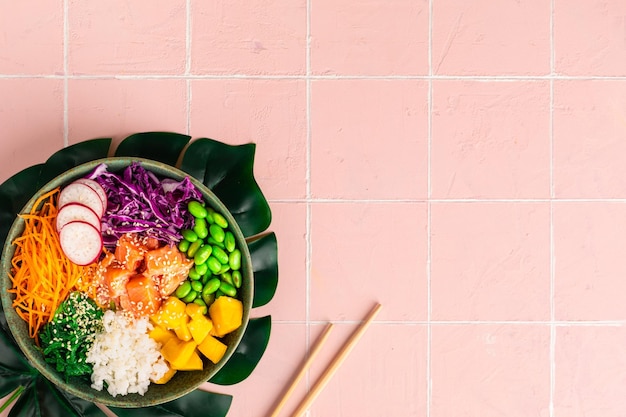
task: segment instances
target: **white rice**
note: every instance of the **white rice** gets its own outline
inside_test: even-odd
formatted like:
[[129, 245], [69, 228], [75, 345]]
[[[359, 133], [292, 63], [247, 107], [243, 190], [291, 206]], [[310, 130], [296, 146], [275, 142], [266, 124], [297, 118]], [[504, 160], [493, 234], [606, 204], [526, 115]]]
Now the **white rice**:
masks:
[[104, 331], [96, 336], [94, 343], [87, 355], [86, 361], [93, 364], [93, 372], [91, 376], [92, 387], [101, 392], [106, 381], [108, 392], [113, 396], [134, 393], [142, 395], [147, 391], [151, 379], [156, 380], [162, 377], [167, 371], [168, 367], [159, 351], [157, 342], [150, 338], [147, 333], [151, 328], [147, 317], [136, 319], [131, 318], [121, 312], [114, 312], [109, 310], [104, 313], [103, 321]]

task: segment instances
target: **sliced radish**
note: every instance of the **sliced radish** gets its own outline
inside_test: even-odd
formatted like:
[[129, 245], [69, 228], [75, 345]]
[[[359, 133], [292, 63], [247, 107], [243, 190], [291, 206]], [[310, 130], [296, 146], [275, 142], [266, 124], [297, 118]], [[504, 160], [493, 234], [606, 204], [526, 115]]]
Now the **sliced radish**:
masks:
[[88, 186], [97, 192], [103, 205], [106, 211], [107, 203], [108, 199], [105, 191], [99, 183], [94, 180], [89, 179], [85, 178], [81, 178], [73, 182], [83, 184]]
[[88, 223], [81, 221], [74, 221], [66, 224], [59, 233], [60, 245], [64, 253], [71, 262], [81, 266], [88, 265], [97, 261], [102, 251], [102, 240], [100, 232], [94, 227]]
[[57, 231], [59, 231], [68, 223], [75, 221], [83, 221], [95, 227], [99, 232], [101, 229], [100, 219], [98, 216], [91, 208], [79, 203], [68, 203], [60, 209], [57, 215], [56, 224]]
[[58, 205], [59, 209], [70, 203], [78, 203], [86, 206], [93, 210], [99, 217], [102, 217], [104, 213], [104, 207], [100, 198], [97, 192], [87, 185], [73, 182], [64, 188], [59, 195]]

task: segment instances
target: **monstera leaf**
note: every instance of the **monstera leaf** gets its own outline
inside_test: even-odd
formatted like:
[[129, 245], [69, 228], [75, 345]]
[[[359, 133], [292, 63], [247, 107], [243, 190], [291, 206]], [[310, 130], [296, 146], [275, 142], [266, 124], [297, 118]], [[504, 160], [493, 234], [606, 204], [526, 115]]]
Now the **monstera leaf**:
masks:
[[[178, 161], [182, 161], [179, 167], [206, 185], [224, 203], [240, 226], [250, 249], [255, 280], [253, 307], [261, 306], [269, 302], [275, 293], [278, 281], [277, 246], [275, 233], [260, 234], [266, 231], [271, 221], [270, 207], [253, 175], [255, 144], [233, 146], [205, 138], [190, 142], [190, 136], [168, 132], [146, 132], [131, 135], [122, 141], [116, 149], [114, 155], [150, 159], [176, 166]], [[10, 334], [3, 311], [0, 311], [0, 397], [15, 392], [0, 409], [17, 399], [8, 415], [23, 417], [60, 415], [67, 416], [98, 417], [105, 415], [98, 406], [59, 389], [42, 376], [29, 364]], [[4, 245], [9, 230], [16, 216], [38, 189], [63, 172], [83, 163], [107, 157], [111, 152], [111, 138], [102, 138], [81, 142], [57, 151], [46, 162], [22, 170], [0, 185], [0, 244]], [[111, 408], [119, 417], [173, 417], [177, 416], [200, 417], [226, 417], [233, 398], [227, 395], [196, 390], [176, 400], [156, 406], [130, 409]], [[228, 385], [238, 383], [249, 376], [260, 360], [268, 344], [271, 328], [271, 316], [250, 320], [240, 344], [225, 366], [210, 380], [215, 384]]]

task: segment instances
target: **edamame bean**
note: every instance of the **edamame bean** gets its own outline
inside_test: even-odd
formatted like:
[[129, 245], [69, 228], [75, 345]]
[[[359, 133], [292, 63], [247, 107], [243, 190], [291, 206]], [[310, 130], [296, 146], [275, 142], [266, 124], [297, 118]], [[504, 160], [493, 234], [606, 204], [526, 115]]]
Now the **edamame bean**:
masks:
[[225, 234], [224, 245], [225, 243], [225, 249], [229, 252], [231, 252], [235, 249], [236, 245], [235, 238], [232, 232], [228, 231]]
[[197, 265], [196, 264], [194, 268], [196, 271], [201, 277], [201, 278], [206, 274], [208, 270], [208, 267], [205, 262], [201, 264]]
[[200, 311], [201, 311], [203, 315], [206, 315], [208, 311], [207, 305], [206, 304], [202, 298], [197, 298], [192, 302], [194, 303], [201, 306], [202, 307]]
[[206, 273], [202, 276], [201, 280], [204, 286], [205, 285], [209, 280], [213, 278], [213, 276], [210, 270], [208, 270], [208, 265], [207, 268], [207, 273]]
[[193, 230], [189, 229], [184, 229], [186, 230], [181, 231], [181, 234], [185, 240], [189, 241], [191, 243], [195, 242], [198, 240], [198, 236]]
[[215, 223], [212, 210], [211, 211], [209, 208], [208, 213], [206, 217], [206, 220], [209, 225]]
[[198, 293], [194, 290], [192, 289], [188, 294], [187, 296], [181, 299], [182, 301], [186, 303], [190, 303], [194, 301], [198, 295]]
[[206, 217], [208, 213], [205, 207], [200, 203], [196, 201], [192, 201], [188, 203], [188, 209], [189, 211], [194, 217], [199, 218], [204, 218]]
[[215, 246], [212, 251], [212, 255], [222, 264], [228, 264], [229, 259], [229, 255], [221, 248], [219, 246]]
[[207, 239], [207, 243], [212, 245], [213, 246], [218, 246], [223, 249], [225, 249], [225, 245], [224, 242], [219, 242], [210, 236]]
[[240, 269], [241, 263], [241, 253], [239, 249], [235, 249], [234, 251], [230, 253], [229, 258], [229, 264], [232, 270], [236, 270]]
[[216, 224], [211, 224], [209, 228], [209, 232], [211, 236], [215, 241], [219, 242], [223, 242], [225, 237], [225, 233], [223, 229], [219, 226]]
[[191, 285], [189, 281], [185, 281], [176, 289], [175, 294], [179, 299], [181, 299], [187, 296], [192, 289]]
[[209, 232], [207, 226], [206, 220], [203, 218], [196, 218], [194, 223], [193, 230], [200, 239], [203, 239], [207, 237]]
[[222, 281], [220, 285], [219, 290], [223, 292], [224, 294], [229, 296], [231, 297], [235, 297], [237, 293], [237, 290], [231, 285], [223, 281]]
[[209, 294], [213, 293], [219, 289], [221, 283], [220, 279], [216, 278], [211, 278], [204, 286], [202, 292], [203, 296], [205, 294]]
[[220, 297], [225, 295], [223, 291], [219, 290], [218, 290], [213, 294], [215, 295], [215, 299], [219, 298]]
[[196, 281], [200, 279], [201, 277], [196, 270], [192, 268], [189, 272], [188, 275], [189, 279]]
[[212, 304], [214, 302], [215, 298], [215, 293], [211, 293], [209, 294], [202, 294], [202, 299], [205, 303], [208, 306]]
[[219, 226], [224, 229], [228, 227], [228, 223], [224, 216], [217, 212], [213, 214], [213, 218], [215, 222], [215, 224]]
[[230, 267], [227, 262], [227, 264], [223, 264], [220, 270], [221, 271], [218, 271], [217, 275], [220, 275], [230, 270]]
[[201, 282], [199, 281], [192, 281], [191, 283], [191, 287], [194, 291], [199, 292], [201, 292], [203, 288], [203, 286]]
[[202, 240], [199, 239], [193, 242], [192, 242], [187, 252], [187, 256], [190, 258], [193, 258], [197, 251], [201, 248], [203, 244]]
[[214, 257], [210, 256], [207, 261], [207, 264], [212, 273], [217, 275], [220, 270], [222, 266], [220, 262]]
[[238, 269], [237, 271], [233, 271], [232, 274], [231, 273], [233, 283], [236, 288], [240, 288], [242, 284], [242, 276], [240, 271]]
[[191, 242], [185, 239], [184, 239], [179, 242], [178, 247], [179, 251], [184, 253], [187, 252]]
[[211, 255], [213, 250], [212, 246], [208, 245], [205, 245], [200, 248], [197, 251], [194, 255], [194, 263], [197, 265], [204, 264], [208, 260]]
[[231, 273], [227, 272], [224, 273], [219, 276], [221, 277], [222, 281], [226, 282], [231, 285], [234, 285], [233, 280]]

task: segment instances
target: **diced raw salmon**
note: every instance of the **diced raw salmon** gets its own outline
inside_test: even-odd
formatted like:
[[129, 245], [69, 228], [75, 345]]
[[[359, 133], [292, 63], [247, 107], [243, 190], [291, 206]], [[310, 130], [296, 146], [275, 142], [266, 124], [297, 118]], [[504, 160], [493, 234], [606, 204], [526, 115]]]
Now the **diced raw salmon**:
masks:
[[115, 252], [115, 258], [126, 267], [127, 270], [131, 271], [135, 271], [139, 268], [147, 250], [146, 245], [134, 234], [125, 234], [118, 240]]
[[126, 289], [130, 311], [136, 316], [151, 315], [157, 312], [161, 304], [161, 297], [158, 289], [153, 279], [143, 274], [137, 274], [130, 278], [126, 285]]
[[181, 282], [185, 280], [189, 271], [193, 265], [193, 260], [186, 258], [176, 247], [164, 246], [157, 249], [151, 250], [146, 253], [144, 258], [146, 267], [145, 274], [152, 277], [158, 277], [159, 290], [162, 296], [167, 296], [174, 292]]
[[135, 273], [127, 269], [121, 264], [117, 262], [114, 262], [106, 268], [103, 274], [104, 279], [104, 283], [108, 289], [109, 294], [108, 294], [111, 299], [115, 299], [126, 292], [126, 286], [131, 276]]

